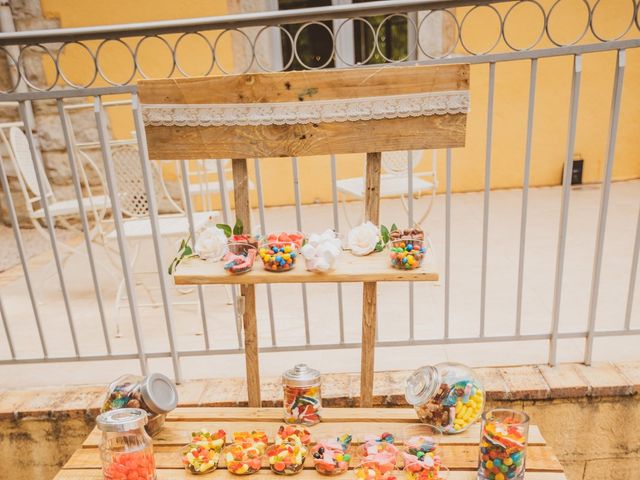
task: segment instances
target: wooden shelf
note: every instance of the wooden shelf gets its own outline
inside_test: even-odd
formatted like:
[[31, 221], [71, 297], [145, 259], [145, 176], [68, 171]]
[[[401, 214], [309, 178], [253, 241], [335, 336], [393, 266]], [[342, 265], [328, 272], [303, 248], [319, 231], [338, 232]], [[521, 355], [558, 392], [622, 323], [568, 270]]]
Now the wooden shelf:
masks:
[[230, 274], [223, 270], [223, 262], [207, 262], [196, 259], [184, 261], [178, 267], [174, 275], [175, 283], [179, 285], [236, 284], [304, 283], [367, 282], [420, 281], [436, 281], [440, 278], [438, 274], [430, 265], [424, 265], [420, 268], [413, 270], [400, 270], [392, 268], [389, 263], [388, 252], [384, 251], [364, 257], [357, 257], [345, 252], [339, 259], [335, 270], [325, 273], [310, 272], [305, 269], [304, 259], [299, 258], [294, 269], [286, 272], [271, 272], [264, 270], [261, 259], [257, 259], [252, 271], [239, 275]]

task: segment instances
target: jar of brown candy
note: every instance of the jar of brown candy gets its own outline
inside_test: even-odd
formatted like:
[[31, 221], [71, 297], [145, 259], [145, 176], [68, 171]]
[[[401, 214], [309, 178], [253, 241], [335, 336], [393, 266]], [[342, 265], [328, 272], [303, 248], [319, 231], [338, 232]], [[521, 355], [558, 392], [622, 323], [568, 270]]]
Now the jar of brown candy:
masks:
[[123, 375], [110, 384], [107, 389], [107, 394], [100, 413], [125, 408], [138, 408], [144, 410], [148, 416], [148, 421], [145, 428], [151, 437], [159, 432], [163, 425], [167, 413], [176, 408], [178, 401], [178, 393], [175, 385], [167, 376], [157, 373], [145, 377], [131, 374]]
[[474, 372], [468, 367], [458, 363], [446, 362], [431, 366], [423, 366], [412, 373], [406, 381], [405, 397], [410, 404], [414, 406], [419, 419], [423, 422], [438, 427], [444, 434], [454, 434], [464, 431], [481, 417], [485, 403], [485, 395], [481, 384]]

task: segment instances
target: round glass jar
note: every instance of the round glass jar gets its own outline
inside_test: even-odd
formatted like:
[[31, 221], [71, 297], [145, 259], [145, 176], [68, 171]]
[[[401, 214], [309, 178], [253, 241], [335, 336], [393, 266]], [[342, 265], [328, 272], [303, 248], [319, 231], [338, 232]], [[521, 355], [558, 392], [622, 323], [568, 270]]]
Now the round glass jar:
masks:
[[167, 413], [176, 408], [178, 401], [178, 394], [175, 384], [166, 376], [158, 373], [154, 373], [145, 377], [129, 374], [121, 376], [108, 386], [105, 400], [101, 409], [101, 413], [123, 408], [139, 408], [145, 411], [149, 416], [146, 428], [149, 434], [153, 436], [161, 430]]
[[156, 480], [156, 471], [152, 440], [144, 428], [148, 420], [148, 414], [144, 410], [135, 408], [125, 408], [106, 412], [98, 416], [97, 425], [102, 433], [100, 445], [100, 453], [104, 480], [119, 480], [125, 478], [136, 478], [140, 480]]
[[414, 407], [419, 418], [422, 422], [436, 426], [445, 433], [450, 434], [460, 433], [480, 419], [485, 403], [485, 394], [480, 382], [472, 370], [468, 367], [458, 363], [446, 362], [431, 366], [423, 366], [412, 373], [407, 380], [405, 396], [407, 401]]
[[320, 372], [307, 366], [306, 364], [299, 364], [284, 373], [282, 377], [283, 391], [284, 421], [287, 423], [296, 423], [310, 426], [319, 423], [321, 419], [321, 377]]

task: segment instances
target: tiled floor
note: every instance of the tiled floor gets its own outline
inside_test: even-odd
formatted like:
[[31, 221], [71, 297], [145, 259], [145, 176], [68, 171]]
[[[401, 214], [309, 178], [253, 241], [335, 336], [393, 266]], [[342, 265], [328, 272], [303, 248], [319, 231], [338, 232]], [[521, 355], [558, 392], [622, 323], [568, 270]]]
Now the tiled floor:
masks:
[[[504, 190], [491, 193], [487, 269], [486, 336], [512, 335], [515, 328], [521, 190]], [[541, 188], [530, 191], [522, 316], [522, 333], [546, 333], [550, 329], [561, 189]], [[451, 284], [450, 337], [474, 337], [479, 335], [483, 201], [481, 193], [454, 194], [452, 207]], [[621, 329], [624, 322], [630, 267], [640, 196], [640, 181], [614, 183], [611, 193], [596, 323], [598, 330]], [[586, 332], [600, 189], [596, 186], [582, 186], [572, 191], [561, 309], [560, 332]], [[376, 355], [376, 370], [408, 369], [421, 364], [449, 360], [463, 361], [475, 366], [546, 363], [548, 352], [546, 340], [379, 348]], [[0, 366], [1, 387], [14, 388], [45, 384], [106, 382], [124, 371], [137, 371], [137, 360], [126, 361]], [[86, 258], [78, 254], [67, 263], [65, 271], [81, 353], [86, 355], [106, 353]], [[51, 357], [73, 355], [73, 346], [56, 276], [42, 279], [48, 256], [34, 257], [32, 274], [38, 286], [39, 308]], [[0, 274], [0, 291], [19, 357], [41, 356], [33, 314], [20, 269]], [[334, 284], [307, 285], [309, 333], [313, 344], [339, 342], [338, 288]], [[358, 349], [304, 351], [262, 354], [262, 374], [275, 376], [295, 361], [304, 360], [330, 372], [355, 371], [360, 367]], [[273, 286], [275, 321], [278, 345], [305, 345], [305, 326], [301, 286]], [[410, 333], [408, 284], [383, 284], [379, 289], [379, 340], [406, 340]], [[441, 339], [444, 329], [444, 280], [433, 284], [415, 284], [414, 337], [418, 339]], [[205, 287], [206, 308], [211, 346], [215, 349], [237, 348], [235, 317], [222, 287]], [[241, 376], [245, 369], [242, 355], [218, 355], [207, 357], [186, 357], [182, 363], [185, 378]], [[135, 346], [128, 309], [124, 308], [118, 314], [124, 336], [115, 338], [113, 301], [118, 282], [102, 269], [100, 277], [114, 352], [134, 352]], [[198, 307], [191, 303], [173, 306], [180, 351], [204, 348]], [[148, 352], [168, 350], [165, 322], [162, 308], [140, 308], [144, 341]], [[637, 346], [638, 336], [597, 339], [594, 360], [640, 360]], [[345, 342], [358, 341], [360, 333], [361, 286], [354, 284], [343, 285]], [[445, 197], [439, 195], [425, 227], [433, 238], [437, 268], [443, 273], [444, 259]], [[303, 229], [307, 232], [320, 231], [333, 223], [331, 205], [309, 205], [302, 208]], [[295, 228], [294, 207], [269, 208], [265, 214], [268, 231]], [[259, 334], [261, 346], [271, 344], [265, 287], [258, 287]], [[561, 340], [558, 353], [560, 361], [582, 361], [584, 340]], [[140, 302], [159, 297], [156, 274], [140, 274], [137, 295]], [[380, 215], [383, 224], [401, 223], [406, 216], [398, 200], [384, 200]], [[151, 242], [143, 245], [138, 270], [152, 269], [154, 262]], [[193, 302], [196, 294], [172, 291], [176, 302]], [[170, 372], [170, 360], [151, 360], [152, 369]], [[0, 359], [10, 358], [5, 340], [0, 332]], [[640, 329], [640, 305], [632, 313], [632, 327]], [[353, 203], [346, 205], [352, 219], [356, 218], [361, 204]], [[347, 231], [344, 215], [340, 210], [340, 231]], [[421, 212], [428, 200], [417, 200], [416, 211]], [[636, 283], [636, 305], [640, 304], [640, 282]], [[103, 251], [97, 254], [104, 264], [110, 263]]]

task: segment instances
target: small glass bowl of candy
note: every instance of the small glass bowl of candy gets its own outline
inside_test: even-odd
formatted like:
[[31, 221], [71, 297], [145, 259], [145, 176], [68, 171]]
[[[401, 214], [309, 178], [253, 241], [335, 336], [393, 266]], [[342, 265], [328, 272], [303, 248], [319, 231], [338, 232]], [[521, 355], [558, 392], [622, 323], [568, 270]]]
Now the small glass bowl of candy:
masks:
[[405, 446], [404, 451], [409, 454], [415, 456], [419, 459], [426, 455], [431, 456], [440, 455], [440, 450], [439, 446], [442, 440], [443, 435], [441, 431], [438, 427], [428, 424], [414, 424], [404, 428], [402, 435], [403, 437], [403, 442]]
[[318, 473], [329, 476], [337, 475], [347, 471], [349, 467], [349, 462], [352, 456], [344, 451], [340, 446], [334, 447], [325, 443], [315, 445], [312, 449], [312, 455], [315, 468]]
[[233, 474], [238, 475], [249, 475], [255, 473], [260, 470], [262, 453], [255, 445], [251, 444], [234, 443], [225, 448], [224, 453], [225, 463], [228, 471]]
[[262, 244], [259, 249], [259, 254], [262, 260], [265, 269], [272, 272], [282, 272], [291, 270], [295, 265], [298, 253], [296, 244], [292, 242], [272, 242]]
[[266, 452], [271, 470], [275, 473], [281, 475], [291, 475], [299, 473], [304, 467], [307, 452], [307, 448], [298, 442], [283, 442], [285, 443], [275, 444], [268, 447]]
[[191, 438], [190, 445], [199, 446], [212, 450], [221, 451], [225, 444], [226, 436], [226, 432], [221, 429], [213, 433], [212, 433], [205, 429], [201, 429], [191, 433]]
[[305, 239], [305, 235], [301, 232], [296, 231], [292, 232], [284, 232], [270, 233], [264, 237], [264, 243], [291, 243], [295, 244], [297, 250], [301, 249]]
[[268, 443], [268, 439], [267, 435], [264, 431], [260, 430], [255, 430], [250, 432], [246, 431], [238, 432], [233, 432], [232, 437], [234, 443], [239, 443], [245, 448], [252, 446], [259, 450], [260, 454], [264, 454], [266, 448]]
[[394, 465], [396, 464], [399, 451], [397, 447], [391, 443], [384, 441], [368, 441], [358, 447], [357, 452], [358, 456], [362, 459], [366, 459], [379, 460], [384, 463], [390, 463]]
[[200, 475], [212, 472], [217, 468], [220, 455], [220, 449], [206, 448], [205, 446], [193, 444], [189, 444], [183, 449], [182, 461], [186, 470], [195, 475]]
[[426, 253], [426, 248], [424, 241], [415, 239], [400, 239], [389, 242], [389, 256], [392, 268], [394, 268], [406, 270], [419, 268], [421, 265]]
[[427, 465], [423, 462], [415, 462], [406, 464], [403, 470], [407, 480], [448, 480], [449, 472], [448, 468], [440, 464], [432, 466]]
[[251, 270], [253, 266], [257, 253], [256, 247], [247, 243], [231, 243], [227, 245], [229, 250], [222, 259], [225, 271], [231, 274], [242, 274]]
[[358, 466], [353, 469], [357, 480], [394, 480], [396, 476], [395, 464], [377, 460], [363, 460]]
[[287, 442], [294, 443], [300, 443], [305, 446], [308, 446], [311, 442], [311, 432], [301, 425], [287, 424], [289, 425], [281, 425], [278, 430], [275, 436], [274, 443], [279, 444]]

